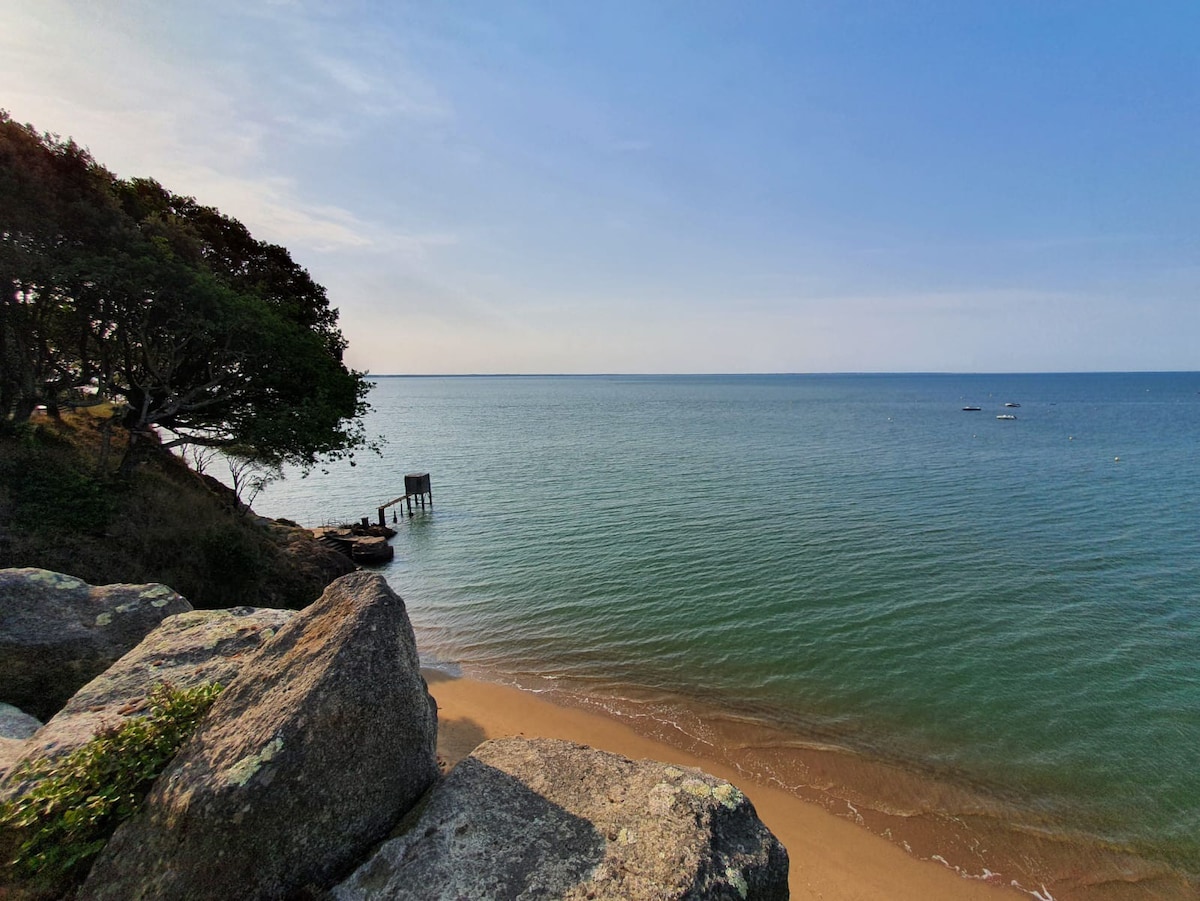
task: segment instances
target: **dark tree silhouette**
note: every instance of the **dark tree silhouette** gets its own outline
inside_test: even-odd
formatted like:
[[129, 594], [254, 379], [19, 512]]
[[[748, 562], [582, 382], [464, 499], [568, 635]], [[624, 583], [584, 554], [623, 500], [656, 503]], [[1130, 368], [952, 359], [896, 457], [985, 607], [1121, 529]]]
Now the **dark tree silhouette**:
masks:
[[305, 464], [349, 454], [366, 444], [361, 422], [369, 382], [342, 362], [346, 343], [324, 290], [282, 247], [256, 240], [241, 223], [147, 179], [119, 180], [75, 144], [16, 123], [0, 110], [0, 420], [10, 428], [26, 420], [40, 403], [55, 411], [90, 394], [115, 404], [135, 450], [151, 430], [158, 430], [166, 446], [190, 444], [236, 449], [266, 462]]

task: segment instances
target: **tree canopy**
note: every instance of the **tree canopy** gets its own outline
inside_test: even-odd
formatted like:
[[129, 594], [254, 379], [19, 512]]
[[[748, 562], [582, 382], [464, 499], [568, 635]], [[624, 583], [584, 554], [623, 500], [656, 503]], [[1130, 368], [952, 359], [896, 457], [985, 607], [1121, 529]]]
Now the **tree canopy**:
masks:
[[366, 443], [361, 423], [369, 382], [342, 362], [346, 343], [324, 290], [282, 247], [256, 240], [241, 223], [189, 197], [175, 195], [150, 178], [118, 179], [75, 143], [17, 123], [0, 110], [0, 424], [10, 426], [26, 421], [39, 404], [54, 410], [93, 394], [118, 405], [120, 424], [136, 437], [157, 428], [168, 446], [189, 443], [244, 451], [266, 461], [312, 465], [316, 460], [348, 454]]

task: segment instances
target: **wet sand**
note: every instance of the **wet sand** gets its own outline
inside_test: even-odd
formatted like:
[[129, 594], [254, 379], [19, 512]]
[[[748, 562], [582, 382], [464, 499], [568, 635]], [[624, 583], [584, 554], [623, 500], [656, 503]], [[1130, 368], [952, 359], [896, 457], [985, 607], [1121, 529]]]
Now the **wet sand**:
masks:
[[585, 710], [553, 704], [534, 693], [472, 679], [451, 677], [436, 670], [424, 671], [439, 708], [439, 755], [451, 766], [486, 739], [510, 736], [556, 738], [574, 741], [636, 759], [647, 758], [699, 768], [737, 784], [750, 797], [763, 821], [789, 850], [792, 898], [838, 901], [994, 901], [1031, 897], [1005, 884], [998, 885], [964, 877], [939, 863], [921, 860], [851, 820], [776, 787], [756, 783], [722, 762], [704, 758], [642, 735], [618, 720]]

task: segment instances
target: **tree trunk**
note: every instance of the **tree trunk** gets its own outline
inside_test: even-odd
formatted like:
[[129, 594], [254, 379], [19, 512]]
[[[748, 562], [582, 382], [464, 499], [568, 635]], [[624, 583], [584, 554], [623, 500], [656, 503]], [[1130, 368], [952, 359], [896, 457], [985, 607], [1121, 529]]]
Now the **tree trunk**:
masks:
[[129, 433], [129, 443], [118, 470], [118, 474], [123, 478], [131, 475], [138, 464], [150, 458], [158, 445], [153, 432], [133, 428]]

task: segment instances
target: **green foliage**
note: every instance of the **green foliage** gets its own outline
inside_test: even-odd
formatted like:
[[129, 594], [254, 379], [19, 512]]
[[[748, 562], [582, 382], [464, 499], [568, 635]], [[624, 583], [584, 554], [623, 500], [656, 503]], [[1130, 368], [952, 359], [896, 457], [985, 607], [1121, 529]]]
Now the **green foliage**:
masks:
[[167, 445], [196, 444], [247, 449], [268, 465], [286, 462], [307, 466], [369, 446], [361, 424], [369, 382], [342, 362], [346, 343], [324, 290], [282, 247], [255, 240], [241, 223], [147, 179], [119, 180], [75, 144], [16, 123], [0, 109], [0, 265], [0, 427], [27, 420], [38, 403], [56, 409], [77, 403], [84, 389], [113, 402], [130, 436], [127, 472], [152, 428], [170, 433]]
[[338, 574], [292, 547], [296, 534], [282, 527], [269, 527], [244, 511], [252, 492], [239, 503], [232, 489], [192, 472], [180, 458], [166, 452], [154, 454], [126, 478], [96, 471], [101, 436], [91, 416], [65, 413], [61, 421], [42, 417], [24, 426], [21, 437], [0, 435], [0, 568], [30, 566], [73, 575], [93, 585], [158, 582], [169, 585], [198, 608], [207, 609], [241, 605], [300, 608], [316, 599], [328, 582]]
[[0, 464], [0, 482], [7, 487], [13, 526], [26, 532], [37, 533], [57, 532], [64, 530], [102, 534], [114, 509], [114, 500], [109, 481], [92, 473], [78, 470], [64, 461], [62, 455], [46, 451], [34, 441], [27, 441], [22, 448]]
[[81, 878], [117, 827], [137, 811], [152, 784], [192, 732], [222, 690], [219, 684], [207, 683], [188, 689], [175, 689], [164, 683], [155, 687], [148, 696], [149, 712], [96, 734], [91, 741], [61, 758], [39, 760], [17, 775], [37, 780], [25, 793], [0, 805], [0, 827], [16, 831], [18, 844], [17, 857], [7, 864], [17, 876], [28, 881], [48, 883]]

